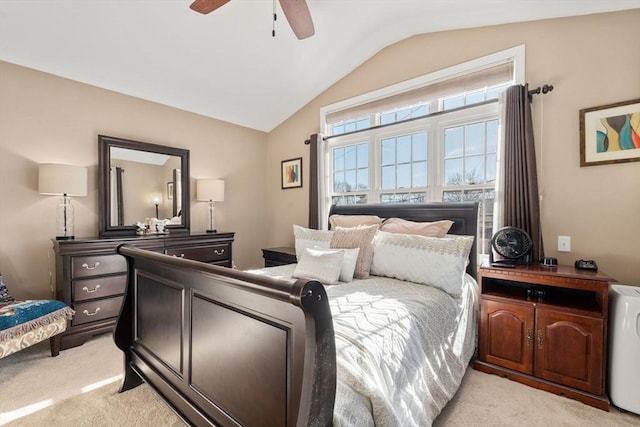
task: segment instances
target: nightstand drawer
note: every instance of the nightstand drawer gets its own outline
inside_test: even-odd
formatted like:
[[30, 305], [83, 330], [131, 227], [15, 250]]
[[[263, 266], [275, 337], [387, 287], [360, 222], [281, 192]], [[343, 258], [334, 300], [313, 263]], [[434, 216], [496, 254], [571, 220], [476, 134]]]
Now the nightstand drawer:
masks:
[[124, 295], [119, 297], [102, 299], [100, 300], [77, 304], [74, 305], [75, 314], [72, 323], [73, 326], [115, 317], [119, 314], [124, 299]]
[[92, 279], [73, 281], [73, 301], [75, 302], [124, 294], [126, 287], [127, 279], [127, 275], [119, 275], [115, 276], [109, 276]]
[[71, 268], [72, 269], [71, 273], [72, 279], [83, 277], [95, 276], [99, 275], [117, 273], [127, 273], [127, 266], [125, 258], [119, 255], [115, 254], [113, 255], [87, 256], [85, 257], [72, 257]]
[[168, 249], [166, 252], [167, 255], [179, 257], [208, 263], [213, 262], [228, 261], [231, 257], [231, 244], [221, 244], [219, 245], [204, 247], [192, 247], [172, 249]]

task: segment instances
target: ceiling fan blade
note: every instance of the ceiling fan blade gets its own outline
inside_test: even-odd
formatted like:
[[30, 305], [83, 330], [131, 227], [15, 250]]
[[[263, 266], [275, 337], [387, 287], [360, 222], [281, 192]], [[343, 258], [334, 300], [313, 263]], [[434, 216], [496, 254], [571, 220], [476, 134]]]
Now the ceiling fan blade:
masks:
[[207, 14], [226, 4], [229, 0], [195, 0], [190, 6], [191, 9], [202, 14]]
[[307, 5], [305, 0], [279, 0], [280, 4], [287, 19], [293, 31], [298, 39], [304, 39], [314, 35], [315, 31], [312, 19]]

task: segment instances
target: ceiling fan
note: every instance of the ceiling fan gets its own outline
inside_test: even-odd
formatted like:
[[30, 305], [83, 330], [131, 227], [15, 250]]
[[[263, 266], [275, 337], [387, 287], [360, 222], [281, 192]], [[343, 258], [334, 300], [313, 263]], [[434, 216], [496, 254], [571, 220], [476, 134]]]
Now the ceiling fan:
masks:
[[[305, 0], [279, 0], [282, 9], [295, 35], [301, 40], [314, 35], [315, 31], [312, 19], [307, 5]], [[190, 6], [191, 9], [202, 14], [207, 14], [226, 4], [229, 0], [195, 0]], [[274, 19], [275, 21], [275, 12]]]

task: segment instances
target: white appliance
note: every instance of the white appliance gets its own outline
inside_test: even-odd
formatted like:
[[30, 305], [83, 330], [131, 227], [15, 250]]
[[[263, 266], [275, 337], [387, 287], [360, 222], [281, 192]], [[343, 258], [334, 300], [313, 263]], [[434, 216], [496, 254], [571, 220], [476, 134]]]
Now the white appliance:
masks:
[[609, 382], [609, 390], [611, 402], [616, 406], [625, 410], [640, 414], [640, 394], [639, 390], [640, 378], [640, 287], [616, 284], [610, 286], [609, 335]]

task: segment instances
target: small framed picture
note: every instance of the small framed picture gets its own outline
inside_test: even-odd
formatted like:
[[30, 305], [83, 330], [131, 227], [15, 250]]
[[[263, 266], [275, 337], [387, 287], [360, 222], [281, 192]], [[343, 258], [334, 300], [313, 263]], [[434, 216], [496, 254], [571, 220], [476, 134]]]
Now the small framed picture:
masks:
[[580, 166], [586, 166], [617, 163], [636, 161], [640, 161], [640, 99], [636, 99], [617, 103], [589, 108], [580, 110]]
[[173, 200], [174, 192], [174, 183], [172, 182], [168, 182], [167, 185], [167, 199], [169, 200]]
[[281, 161], [281, 179], [282, 189], [298, 188], [302, 187], [302, 157]]

